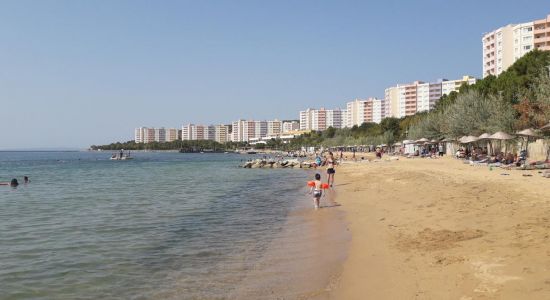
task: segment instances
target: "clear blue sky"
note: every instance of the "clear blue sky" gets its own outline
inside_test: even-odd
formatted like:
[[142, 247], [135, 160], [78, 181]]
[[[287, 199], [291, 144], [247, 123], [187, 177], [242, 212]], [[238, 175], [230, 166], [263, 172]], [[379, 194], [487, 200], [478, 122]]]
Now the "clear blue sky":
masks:
[[481, 34], [503, 25], [543, 18], [550, 12], [549, 1], [529, 1], [521, 5], [514, 1], [261, 1], [28, 1], [0, 1], [0, 125], [2, 129], [0, 149], [47, 147], [79, 147], [133, 139], [133, 129], [140, 126], [179, 127], [184, 123], [226, 123], [239, 118], [270, 119], [298, 119], [298, 110], [310, 107], [343, 107], [346, 101], [359, 97], [383, 96], [384, 88], [395, 84], [419, 80], [431, 81], [440, 78], [454, 79], [464, 74], [481, 76]]

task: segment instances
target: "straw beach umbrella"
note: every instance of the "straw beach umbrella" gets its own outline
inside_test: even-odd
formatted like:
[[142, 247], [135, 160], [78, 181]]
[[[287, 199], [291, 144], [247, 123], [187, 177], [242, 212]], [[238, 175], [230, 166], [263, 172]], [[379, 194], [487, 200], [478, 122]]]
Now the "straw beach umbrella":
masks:
[[[499, 131], [489, 137], [490, 139], [499, 140], [500, 140], [500, 145], [501, 145], [503, 140], [509, 140], [515, 138], [509, 134], [508, 134], [504, 132]], [[505, 143], [505, 152], [507, 152], [507, 146]]]
[[428, 142], [430, 141], [426, 138], [422, 138], [420, 139], [415, 141], [415, 142], [420, 144], [420, 143], [424, 144], [422, 143]]
[[490, 139], [490, 136], [492, 136], [488, 133], [484, 133], [478, 137], [479, 140], [486, 139]]
[[550, 121], [548, 124], [540, 128], [540, 130], [546, 131], [550, 131]]
[[[525, 149], [527, 152], [528, 147], [529, 139], [532, 138], [540, 136], [534, 131], [535, 130], [529, 128], [515, 133], [517, 134], [515, 135], [521, 136], [525, 138]], [[522, 142], [522, 147], [523, 145], [523, 140]]]
[[521, 130], [523, 131], [516, 132], [516, 135], [528, 137], [537, 137], [539, 136], [533, 129], [529, 128], [530, 129]]
[[509, 140], [514, 138], [513, 136], [504, 132], [499, 131], [489, 137], [490, 139], [503, 140]]
[[489, 153], [493, 153], [492, 144], [490, 140], [490, 136], [492, 136], [488, 133], [485, 133], [481, 134], [478, 138], [478, 140], [489, 140], [490, 150], [491, 152]]

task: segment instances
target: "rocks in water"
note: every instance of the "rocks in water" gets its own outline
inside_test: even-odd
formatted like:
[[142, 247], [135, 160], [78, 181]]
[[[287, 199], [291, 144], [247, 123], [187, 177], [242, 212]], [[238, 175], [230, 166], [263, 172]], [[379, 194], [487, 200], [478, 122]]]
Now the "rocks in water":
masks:
[[250, 161], [248, 161], [241, 165], [242, 168], [308, 168], [312, 167], [311, 163], [304, 162], [300, 162], [298, 159], [294, 159], [282, 160], [277, 161], [269, 159], [268, 160], [264, 159], [257, 159]]

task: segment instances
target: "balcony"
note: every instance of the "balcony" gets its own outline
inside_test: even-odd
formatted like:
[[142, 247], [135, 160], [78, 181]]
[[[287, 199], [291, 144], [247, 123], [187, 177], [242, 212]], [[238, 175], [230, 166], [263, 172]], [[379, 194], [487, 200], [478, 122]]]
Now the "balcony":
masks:
[[534, 41], [535, 46], [536, 44], [550, 42], [550, 36], [544, 36], [546, 37], [535, 38]]

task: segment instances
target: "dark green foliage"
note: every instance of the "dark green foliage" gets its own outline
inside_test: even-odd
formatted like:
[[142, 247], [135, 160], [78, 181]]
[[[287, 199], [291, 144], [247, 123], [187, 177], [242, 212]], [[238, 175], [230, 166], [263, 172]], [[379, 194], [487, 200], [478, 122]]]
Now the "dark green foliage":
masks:
[[187, 152], [194, 152], [206, 150], [220, 151], [239, 148], [246, 146], [246, 143], [238, 143], [230, 142], [223, 144], [208, 140], [194, 141], [185, 141], [177, 140], [177, 141], [161, 143], [155, 142], [145, 144], [143, 143], [136, 143], [132, 140], [124, 143], [116, 142], [118, 143], [112, 143], [108, 145], [93, 145], [89, 148], [93, 150], [122, 150], [120, 149], [129, 150], [181, 150]]

